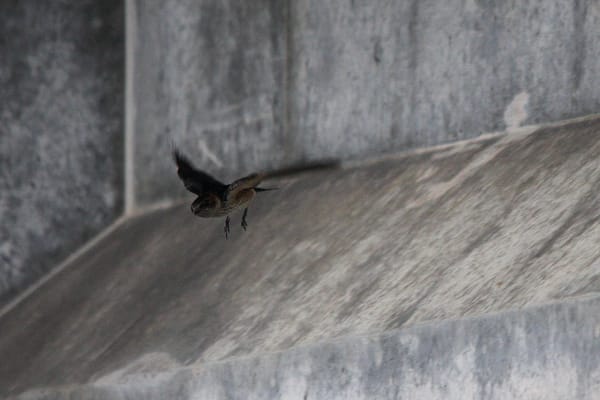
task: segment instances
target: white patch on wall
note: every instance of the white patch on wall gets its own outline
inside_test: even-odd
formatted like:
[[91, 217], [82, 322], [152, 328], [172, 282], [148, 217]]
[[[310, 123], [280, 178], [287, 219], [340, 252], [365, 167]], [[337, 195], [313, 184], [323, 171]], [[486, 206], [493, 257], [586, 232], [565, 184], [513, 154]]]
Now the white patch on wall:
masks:
[[222, 168], [223, 164], [221, 160], [216, 156], [216, 154], [209, 149], [205, 141], [199, 138], [198, 143], [198, 148], [203, 157], [204, 157], [216, 165], [217, 167]]
[[527, 108], [528, 103], [529, 99], [529, 94], [524, 91], [515, 96], [511, 102], [507, 107], [504, 113], [504, 121], [506, 125], [506, 130], [509, 131], [518, 128], [526, 119], [528, 115]]

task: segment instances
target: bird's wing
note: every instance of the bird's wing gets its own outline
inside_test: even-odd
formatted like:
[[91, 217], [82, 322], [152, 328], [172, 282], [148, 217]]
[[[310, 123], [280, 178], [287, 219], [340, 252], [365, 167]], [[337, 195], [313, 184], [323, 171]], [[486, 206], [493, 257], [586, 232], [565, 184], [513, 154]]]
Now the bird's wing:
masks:
[[227, 189], [228, 193], [228, 197], [230, 196], [234, 196], [242, 190], [256, 187], [263, 180], [265, 176], [264, 174], [255, 173], [239, 179], [230, 184]]
[[226, 189], [226, 185], [217, 180], [208, 174], [198, 170], [180, 153], [176, 150], [174, 150], [173, 155], [177, 168], [177, 173], [179, 177], [183, 182], [187, 190], [198, 195], [201, 195], [208, 192], [214, 192], [221, 193]]

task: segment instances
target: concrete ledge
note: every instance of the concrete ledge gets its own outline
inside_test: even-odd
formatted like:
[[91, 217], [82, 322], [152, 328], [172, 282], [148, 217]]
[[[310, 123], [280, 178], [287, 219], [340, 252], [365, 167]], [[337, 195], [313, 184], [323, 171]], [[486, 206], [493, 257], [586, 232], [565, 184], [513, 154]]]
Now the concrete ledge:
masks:
[[441, 322], [378, 335], [345, 338], [332, 342], [300, 347], [283, 352], [174, 369], [158, 372], [149, 360], [137, 364], [133, 369], [116, 372], [94, 384], [51, 390], [33, 391], [18, 397], [23, 400], [54, 399], [278, 399], [442, 399], [446, 400], [489, 399], [596, 399], [600, 389], [600, 296], [478, 318]]

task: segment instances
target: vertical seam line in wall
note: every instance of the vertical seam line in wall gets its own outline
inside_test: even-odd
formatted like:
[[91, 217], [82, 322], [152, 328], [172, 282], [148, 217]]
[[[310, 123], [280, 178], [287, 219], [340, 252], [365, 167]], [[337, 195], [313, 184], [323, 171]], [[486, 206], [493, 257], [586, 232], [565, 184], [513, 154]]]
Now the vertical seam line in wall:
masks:
[[292, 102], [293, 92], [293, 59], [294, 55], [293, 36], [293, 23], [292, 8], [293, 0], [286, 1], [284, 36], [285, 34], [284, 47], [285, 60], [284, 63], [284, 82], [283, 84], [284, 96], [283, 134], [285, 143], [284, 148], [285, 151], [284, 156], [289, 163], [293, 157], [293, 150], [295, 146], [293, 142], [292, 123], [292, 110], [293, 106]]
[[125, 0], [125, 40], [126, 44], [125, 49], [125, 108], [124, 112], [125, 116], [124, 145], [124, 203], [125, 215], [129, 215], [134, 211], [135, 203], [135, 194], [134, 155], [134, 140], [136, 112], [134, 79], [136, 38], [137, 24], [136, 7], [135, 0]]

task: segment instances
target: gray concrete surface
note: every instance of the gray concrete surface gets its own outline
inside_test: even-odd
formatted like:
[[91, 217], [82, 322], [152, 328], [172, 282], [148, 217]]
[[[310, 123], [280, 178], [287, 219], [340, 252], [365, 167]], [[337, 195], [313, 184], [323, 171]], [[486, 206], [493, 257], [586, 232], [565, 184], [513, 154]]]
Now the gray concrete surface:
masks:
[[168, 2], [153, 0], [135, 2], [137, 31], [134, 65], [134, 85], [136, 112], [134, 139], [135, 197], [138, 204], [146, 204], [182, 195], [181, 187], [169, 179], [172, 163], [170, 156], [172, 142], [185, 149], [189, 154], [199, 160], [198, 164], [227, 179], [233, 179], [239, 171], [258, 166], [265, 167], [280, 163], [286, 155], [286, 130], [283, 124], [285, 101], [284, 79], [286, 22], [284, 2], [273, 0], [239, 1], [231, 0], [185, 0]]
[[[234, 216], [232, 238], [225, 242], [222, 220], [197, 219], [189, 212], [189, 201], [128, 220], [18, 305], [0, 317], [0, 359], [9, 361], [0, 364], [0, 396], [40, 387], [93, 382], [137, 361], [158, 356], [158, 363], [191, 365], [257, 355], [344, 336], [379, 333], [420, 323], [464, 317], [598, 294], [600, 289], [600, 120], [596, 117], [538, 130], [533, 129], [388, 158], [363, 165], [278, 182], [282, 190], [265, 193], [255, 200], [249, 211], [249, 232], [241, 231], [238, 216]], [[575, 369], [586, 359], [571, 360]], [[558, 347], [560, 355], [569, 353], [568, 347]]]
[[304, 154], [314, 157], [330, 156], [355, 157], [467, 138], [523, 123], [530, 124], [553, 121], [598, 112], [600, 105], [598, 88], [600, 81], [600, 49], [596, 27], [600, 17], [600, 9], [595, 1], [548, 1], [406, 0], [373, 2], [368, 0], [301, 0], [292, 2], [293, 30], [293, 102], [292, 121], [296, 142]]
[[181, 192], [168, 180], [171, 172], [168, 157], [170, 141], [178, 142], [197, 157], [201, 166], [227, 179], [248, 171], [321, 158], [353, 159], [473, 137], [482, 133], [596, 113], [600, 107], [600, 48], [596, 30], [600, 9], [595, 1], [514, 1], [495, 2], [470, 0], [428, 1], [311, 0], [242, 2], [202, 1], [138, 2], [135, 103], [138, 107], [136, 134], [136, 197], [139, 205], [179, 196]]
[[329, 399], [423, 399], [432, 400], [583, 399], [596, 400], [600, 391], [600, 297], [472, 319], [435, 323], [383, 334], [358, 337], [346, 337], [336, 341], [298, 347], [284, 352], [231, 360], [220, 363], [198, 363], [183, 368], [163, 354], [153, 354], [88, 385], [49, 390], [32, 391], [21, 396], [21, 400], [58, 399], [245, 399]]
[[123, 51], [123, 1], [101, 1], [66, 2], [4, 1], [0, 3], [0, 281], [0, 306], [25, 286], [37, 279], [115, 219], [122, 207]]

